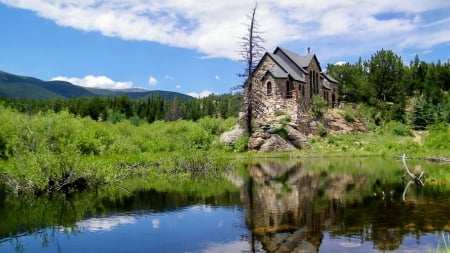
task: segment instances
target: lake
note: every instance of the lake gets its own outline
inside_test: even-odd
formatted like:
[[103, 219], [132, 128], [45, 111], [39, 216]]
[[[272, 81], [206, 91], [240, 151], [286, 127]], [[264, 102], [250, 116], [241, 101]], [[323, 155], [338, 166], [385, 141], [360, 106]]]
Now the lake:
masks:
[[[370, 158], [318, 158], [314, 159], [275, 160], [261, 159], [257, 161], [242, 163], [241, 167], [227, 173], [227, 180], [196, 177], [187, 182], [174, 182], [169, 178], [142, 177], [86, 192], [67, 195], [47, 197], [0, 195], [0, 252], [223, 252], [432, 252], [447, 239], [450, 232], [450, 186], [439, 184], [438, 178], [426, 177], [424, 186], [410, 183], [401, 161], [394, 159]], [[408, 167], [416, 174], [424, 170], [426, 174], [450, 173], [450, 165], [432, 163], [416, 160], [408, 160]]]

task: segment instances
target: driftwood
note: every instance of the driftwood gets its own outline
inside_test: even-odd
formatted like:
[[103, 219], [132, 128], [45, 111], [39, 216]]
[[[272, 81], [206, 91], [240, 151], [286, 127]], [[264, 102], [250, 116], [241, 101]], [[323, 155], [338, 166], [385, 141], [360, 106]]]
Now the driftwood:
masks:
[[406, 155], [404, 154], [403, 153], [402, 160], [406, 171], [403, 177], [403, 178], [408, 174], [411, 178], [405, 188], [402, 195], [403, 201], [405, 201], [406, 193], [410, 185], [413, 184], [424, 186], [425, 184], [424, 182], [425, 178], [424, 179], [425, 173], [423, 170], [418, 177], [413, 173], [410, 170], [407, 165], [406, 160]]

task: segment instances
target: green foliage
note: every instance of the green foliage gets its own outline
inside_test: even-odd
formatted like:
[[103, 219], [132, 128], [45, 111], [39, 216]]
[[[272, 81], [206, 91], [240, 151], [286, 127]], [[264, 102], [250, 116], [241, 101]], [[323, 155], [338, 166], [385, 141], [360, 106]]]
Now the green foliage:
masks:
[[318, 133], [320, 137], [324, 137], [327, 136], [328, 132], [324, 125], [319, 122], [318, 123]]
[[237, 140], [234, 146], [236, 151], [239, 152], [243, 152], [247, 151], [248, 147], [249, 136], [248, 135], [244, 135], [244, 136]]
[[412, 121], [413, 127], [416, 130], [425, 130], [427, 126], [434, 123], [434, 118], [432, 110], [432, 107], [427, 102], [418, 100], [415, 104], [413, 113], [412, 117]]
[[[146, 163], [150, 160], [162, 160], [173, 157], [181, 158], [176, 154], [188, 155], [198, 150], [202, 151], [201, 155], [210, 156], [206, 152], [222, 152], [223, 147], [215, 145], [215, 151], [211, 149], [212, 145], [223, 131], [236, 123], [236, 119], [223, 120], [216, 118], [207, 118], [201, 119], [197, 122], [181, 120], [170, 122], [155, 121], [151, 124], [136, 124], [128, 120], [113, 123], [109, 121], [103, 122], [95, 121], [88, 118], [75, 117], [66, 111], [58, 113], [49, 112], [29, 115], [16, 112], [9, 108], [2, 107], [0, 111], [0, 127], [2, 156], [8, 157], [0, 166], [8, 189], [12, 191], [58, 191], [76, 188], [74, 185], [82, 181], [85, 187], [106, 183], [111, 183], [123, 176], [129, 163], [134, 164], [137, 158], [141, 163]], [[125, 157], [137, 157], [128, 161], [117, 163]], [[141, 161], [141, 156], [147, 157], [146, 161]], [[212, 155], [211, 159], [216, 160], [220, 158]]]
[[9, 151], [8, 152], [7, 142], [5, 138], [3, 137], [1, 133], [0, 134], [0, 159], [7, 159]]
[[290, 115], [287, 116], [281, 119], [280, 118], [280, 122], [279, 120], [280, 124], [282, 124], [283, 128], [285, 126], [292, 121], [292, 119]]
[[351, 106], [345, 105], [343, 109], [344, 109], [343, 115], [342, 115], [344, 119], [348, 122], [355, 122], [356, 118], [354, 109]]
[[277, 110], [276, 112], [275, 110], [275, 115], [277, 116], [281, 116], [287, 114], [285, 112], [281, 110]]
[[450, 125], [445, 123], [440, 123], [429, 128], [429, 133], [424, 142], [424, 146], [431, 149], [435, 149], [450, 150]]
[[288, 134], [287, 130], [283, 127], [279, 128], [278, 128], [274, 130], [274, 133], [277, 134], [284, 139], [287, 139], [288, 138]]
[[412, 136], [412, 133], [410, 129], [405, 125], [399, 122], [393, 121], [391, 121], [387, 123], [386, 128], [393, 134], [399, 136]]
[[328, 102], [321, 97], [316, 95], [313, 96], [313, 101], [311, 109], [314, 114], [318, 117], [322, 117], [325, 111], [328, 107]]

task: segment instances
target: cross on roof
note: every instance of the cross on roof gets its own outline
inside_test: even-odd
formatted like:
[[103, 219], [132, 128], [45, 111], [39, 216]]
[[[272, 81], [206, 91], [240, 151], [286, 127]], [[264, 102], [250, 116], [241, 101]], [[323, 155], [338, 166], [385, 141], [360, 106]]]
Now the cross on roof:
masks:
[[310, 53], [311, 47], [310, 49], [309, 45], [307, 49], [308, 53], [309, 55]]

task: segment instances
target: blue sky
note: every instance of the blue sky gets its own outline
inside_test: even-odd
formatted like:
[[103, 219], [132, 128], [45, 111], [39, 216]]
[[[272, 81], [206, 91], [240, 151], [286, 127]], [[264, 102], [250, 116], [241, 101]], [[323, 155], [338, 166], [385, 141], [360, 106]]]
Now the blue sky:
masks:
[[[137, 87], [153, 90], [175, 91], [196, 96], [226, 93], [243, 81], [236, 75], [245, 67], [238, 61], [239, 41], [246, 31], [247, 17], [256, 1], [238, 0], [219, 1], [213, 0], [196, 1], [187, 0], [0, 0], [0, 70], [22, 75], [32, 76], [45, 80], [66, 80], [78, 85], [108, 88], [126, 88]], [[278, 45], [305, 55], [309, 45], [325, 68], [328, 63], [347, 62], [354, 63], [361, 56], [364, 61], [381, 48], [393, 50], [407, 63], [417, 54], [424, 61], [447, 61], [450, 57], [450, 0], [380, 0], [376, 1], [336, 0], [323, 1], [307, 0], [268, 0], [258, 2], [257, 17], [267, 51], [273, 51]]]

